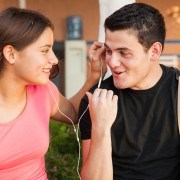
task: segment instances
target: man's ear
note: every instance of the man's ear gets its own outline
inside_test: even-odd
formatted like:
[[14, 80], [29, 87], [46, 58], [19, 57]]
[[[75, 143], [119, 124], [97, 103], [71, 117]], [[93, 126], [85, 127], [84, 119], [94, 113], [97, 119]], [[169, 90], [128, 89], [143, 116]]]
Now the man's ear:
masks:
[[15, 56], [16, 51], [13, 46], [9, 45], [6, 45], [3, 49], [3, 54], [5, 58], [10, 64], [14, 64], [16, 55]]
[[150, 47], [149, 51], [150, 59], [153, 61], [157, 61], [159, 58], [162, 52], [162, 44], [160, 42], [156, 42]]

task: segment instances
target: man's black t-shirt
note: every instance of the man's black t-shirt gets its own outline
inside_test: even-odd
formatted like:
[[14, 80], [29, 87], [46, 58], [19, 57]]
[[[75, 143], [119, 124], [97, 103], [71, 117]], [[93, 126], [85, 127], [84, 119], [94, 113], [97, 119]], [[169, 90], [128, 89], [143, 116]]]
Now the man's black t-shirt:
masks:
[[[180, 137], [178, 128], [177, 109], [178, 83], [176, 71], [172, 68], [161, 65], [163, 73], [156, 85], [149, 89], [145, 90], [139, 90], [125, 89], [121, 90], [114, 87], [112, 76], [101, 83], [101, 88], [113, 90], [114, 94], [118, 95], [118, 111], [116, 119], [111, 129], [112, 149], [113, 170], [114, 180], [133, 180], [137, 179], [150, 180], [155, 180], [159, 179], [168, 180], [180, 180]], [[81, 136], [82, 140], [89, 139], [91, 138], [91, 122], [89, 112], [86, 112], [80, 122]], [[84, 111], [88, 104], [87, 97], [84, 97], [81, 102], [80, 106], [79, 117]], [[96, 86], [89, 91], [93, 92]]]

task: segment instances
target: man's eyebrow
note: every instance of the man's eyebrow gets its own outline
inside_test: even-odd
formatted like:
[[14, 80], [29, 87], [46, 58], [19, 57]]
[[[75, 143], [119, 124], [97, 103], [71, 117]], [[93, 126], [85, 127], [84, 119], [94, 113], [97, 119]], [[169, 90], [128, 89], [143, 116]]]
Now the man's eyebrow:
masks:
[[109, 48], [107, 44], [105, 42], [104, 45], [106, 48]]
[[[129, 48], [125, 47], [121, 47], [119, 48], [115, 49], [117, 50], [131, 50]], [[105, 43], [104, 42], [105, 47], [109, 49], [110, 49], [108, 45]]]

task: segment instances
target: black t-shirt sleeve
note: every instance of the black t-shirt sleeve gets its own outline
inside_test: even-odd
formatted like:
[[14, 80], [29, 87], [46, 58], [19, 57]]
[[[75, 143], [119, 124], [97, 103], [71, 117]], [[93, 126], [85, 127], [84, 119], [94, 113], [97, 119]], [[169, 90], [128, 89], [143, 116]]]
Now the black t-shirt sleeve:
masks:
[[[80, 121], [80, 125], [81, 139], [83, 140], [87, 139], [91, 139], [91, 121], [89, 111], [89, 109], [87, 109], [87, 111], [85, 113], [83, 112], [85, 111], [88, 105], [88, 100], [87, 96], [84, 96], [82, 100], [81, 101], [79, 109], [78, 118], [79, 119], [82, 115], [82, 119], [81, 117]], [[83, 117], [82, 114], [84, 113], [84, 114]]]

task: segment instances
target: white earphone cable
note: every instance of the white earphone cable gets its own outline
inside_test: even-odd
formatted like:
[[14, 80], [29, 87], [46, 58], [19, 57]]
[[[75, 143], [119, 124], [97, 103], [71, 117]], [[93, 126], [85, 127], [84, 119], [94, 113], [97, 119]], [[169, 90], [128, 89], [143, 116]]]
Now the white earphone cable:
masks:
[[[74, 131], [76, 135], [77, 143], [78, 141], [79, 150], [79, 154], [77, 166], [77, 173], [79, 177], [80, 180], [81, 180], [81, 177], [79, 173], [79, 168], [81, 153], [81, 147], [79, 139], [79, 128], [80, 122], [82, 118], [88, 109], [89, 108], [89, 104], [83, 113], [82, 114], [78, 121], [77, 128], [77, 130], [75, 126], [75, 125], [72, 120], [71, 118], [70, 118], [61, 111], [59, 107], [58, 103], [48, 83], [48, 87], [52, 95], [56, 105], [60, 114], [61, 114], [69, 120], [73, 126]], [[102, 57], [101, 59], [100, 76], [98, 84], [98, 87], [96, 88], [100, 88], [101, 83], [102, 79], [102, 70], [103, 66]]]

